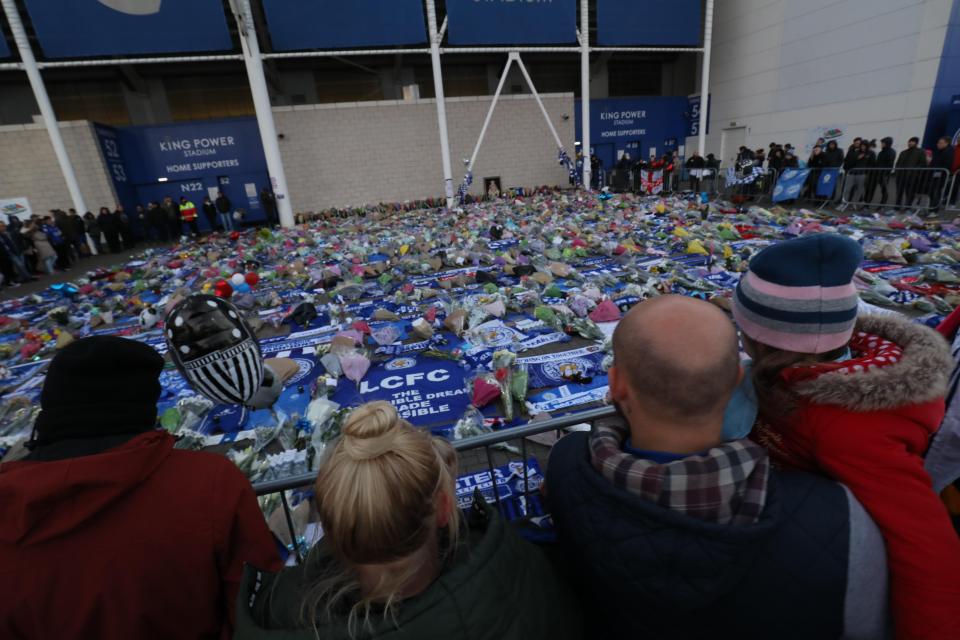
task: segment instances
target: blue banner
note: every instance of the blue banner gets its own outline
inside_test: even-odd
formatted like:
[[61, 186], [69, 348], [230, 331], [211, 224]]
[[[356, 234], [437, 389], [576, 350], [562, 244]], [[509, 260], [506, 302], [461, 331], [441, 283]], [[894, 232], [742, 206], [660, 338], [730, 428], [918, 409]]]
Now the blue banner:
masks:
[[612, 46], [699, 46], [701, 41], [702, 0], [597, 0], [598, 44]]
[[2, 30], [0, 30], [0, 58], [6, 58], [11, 57], [11, 52], [8, 46], [4, 36]]
[[418, 426], [452, 425], [462, 416], [471, 400], [464, 377], [464, 369], [454, 362], [427, 358], [418, 359], [412, 356], [400, 356], [380, 365], [373, 366], [359, 384], [342, 377], [332, 400], [344, 406], [358, 406], [364, 403], [379, 400], [389, 401], [396, 407], [400, 417]]
[[571, 43], [576, 41], [576, 0], [447, 0], [446, 7], [449, 20], [448, 37], [450, 45], [522, 45]]
[[799, 169], [788, 169], [783, 171], [774, 189], [773, 196], [773, 203], [798, 199], [802, 189], [810, 173], [810, 169], [797, 170]]
[[830, 168], [826, 169], [822, 169], [818, 181], [816, 191], [817, 197], [829, 198], [833, 197], [839, 177], [840, 172], [840, 168]]
[[45, 56], [53, 58], [68, 58], [111, 55], [169, 53], [229, 50], [233, 49], [222, 4], [214, 1], [177, 0], [26, 0], [26, 6]]
[[329, 49], [380, 46], [421, 44], [427, 42], [423, 4], [421, 0], [299, 0], [262, 0], [273, 49], [281, 51], [304, 49]]

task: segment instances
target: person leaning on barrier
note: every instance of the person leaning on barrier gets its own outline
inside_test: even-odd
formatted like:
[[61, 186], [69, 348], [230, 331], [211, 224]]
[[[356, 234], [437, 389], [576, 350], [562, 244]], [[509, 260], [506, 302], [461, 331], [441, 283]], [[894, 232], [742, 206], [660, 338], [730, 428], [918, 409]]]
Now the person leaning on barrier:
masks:
[[[954, 162], [954, 151], [949, 137], [943, 137], [938, 140], [931, 161], [930, 168], [932, 169], [930, 179], [931, 185], [930, 198], [931, 215], [936, 215], [939, 211], [946, 188], [952, 176], [952, 169]], [[945, 194], [949, 197], [949, 191]]]
[[782, 473], [772, 469], [765, 448], [747, 439], [720, 441], [725, 409], [742, 375], [735, 327], [722, 311], [705, 301], [668, 295], [638, 305], [625, 316], [614, 333], [614, 365], [609, 371], [610, 394], [622, 417], [595, 423], [591, 432], [566, 435], [552, 449], [547, 472], [547, 495], [562, 547], [583, 598], [587, 626], [596, 638], [702, 639], [715, 630], [720, 638], [775, 639], [884, 638], [886, 614], [886, 573], [881, 536], [864, 511], [841, 485], [807, 473]]
[[913, 137], [908, 142], [908, 148], [901, 152], [896, 163], [895, 172], [897, 193], [896, 198], [896, 206], [913, 207], [917, 193], [922, 181], [921, 170], [928, 166], [926, 155], [919, 145], [919, 138]]
[[95, 638], [99, 640], [230, 637], [233, 608], [245, 561], [279, 569], [279, 555], [249, 482], [230, 460], [220, 455], [174, 449], [175, 437], [156, 427], [163, 357], [144, 343], [110, 336], [82, 338], [58, 352], [49, 367], [40, 397], [41, 409], [26, 459], [0, 465], [0, 569], [5, 586], [0, 603], [0, 638]]
[[844, 201], [854, 203], [853, 209], [858, 210], [864, 205], [859, 204], [866, 202], [867, 192], [867, 175], [875, 168], [876, 156], [870, 149], [869, 142], [863, 141], [848, 168], [844, 192]]
[[406, 638], [421, 640], [463, 638], [486, 640], [570, 639], [583, 637], [578, 607], [541, 552], [519, 536], [495, 509], [480, 498], [466, 514], [459, 511], [455, 492], [456, 456], [451, 446], [402, 420], [389, 402], [373, 402], [354, 410], [345, 422], [340, 439], [332, 446], [321, 464], [315, 487], [315, 497], [324, 536], [302, 565], [272, 575], [248, 566], [239, 598], [237, 638]]
[[893, 147], [894, 141], [892, 137], [886, 137], [881, 140], [881, 148], [876, 158], [876, 171], [872, 172], [868, 181], [866, 201], [874, 202], [878, 186], [881, 191], [881, 199], [877, 206], [877, 211], [888, 204], [889, 196], [889, 183], [896, 161], [896, 152]]

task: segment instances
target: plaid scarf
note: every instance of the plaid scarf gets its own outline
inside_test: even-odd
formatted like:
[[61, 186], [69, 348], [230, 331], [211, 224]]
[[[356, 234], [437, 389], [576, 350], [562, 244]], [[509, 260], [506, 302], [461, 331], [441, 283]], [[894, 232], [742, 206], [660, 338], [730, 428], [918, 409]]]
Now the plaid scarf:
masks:
[[594, 468], [617, 487], [659, 505], [695, 518], [721, 524], [746, 525], [755, 523], [760, 519], [765, 504], [770, 465], [765, 449], [746, 439], [725, 443], [704, 453], [666, 464], [641, 459], [622, 450], [628, 431], [623, 421], [618, 418], [596, 422], [589, 440], [591, 459]]

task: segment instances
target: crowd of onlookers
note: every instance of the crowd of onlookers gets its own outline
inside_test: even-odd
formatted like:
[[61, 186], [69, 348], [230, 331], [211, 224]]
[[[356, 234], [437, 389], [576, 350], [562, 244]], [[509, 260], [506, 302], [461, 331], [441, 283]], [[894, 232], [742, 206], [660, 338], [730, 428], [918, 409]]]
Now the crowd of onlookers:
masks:
[[[858, 209], [874, 205], [878, 209], [889, 206], [914, 207], [923, 204], [935, 215], [943, 205], [953, 206], [958, 194], [949, 188], [951, 178], [960, 168], [960, 151], [952, 146], [950, 138], [940, 138], [933, 150], [923, 150], [917, 137], [909, 139], [906, 148], [898, 152], [890, 136], [878, 141], [857, 137], [844, 151], [835, 140], [818, 139], [806, 159], [790, 144], [770, 143], [768, 148], [751, 149], [743, 145], [738, 151], [735, 170], [741, 173], [757, 168], [763, 169], [765, 186], [781, 171], [788, 169], [811, 169], [800, 198], [817, 200], [817, 184], [824, 170], [835, 169], [841, 172], [835, 193], [818, 199], [841, 200]], [[712, 190], [718, 191], [722, 182], [721, 162], [712, 153], [703, 158], [696, 152], [684, 158], [675, 150], [646, 160], [631, 158], [627, 152], [622, 155], [608, 174], [597, 156], [591, 156], [594, 187], [610, 186], [615, 190], [643, 192], [642, 176], [648, 172], [662, 172], [663, 192]], [[747, 186], [746, 191], [758, 192], [756, 188]]]
[[[826, 199], [840, 199], [858, 209], [874, 205], [878, 210], [886, 206], [907, 207], [920, 206], [922, 197], [927, 197], [926, 207], [935, 215], [945, 203], [948, 207], [956, 201], [956, 194], [948, 189], [951, 178], [960, 168], [960, 156], [947, 137], [939, 138], [933, 150], [926, 150], [921, 147], [919, 138], [914, 137], [909, 140], [906, 148], [898, 152], [893, 138], [886, 137], [878, 141], [856, 137], [844, 152], [835, 140], [818, 139], [805, 161], [790, 144], [771, 143], [768, 150], [741, 147], [737, 156], [738, 168], [758, 166], [773, 174], [785, 169], [811, 169], [810, 174], [801, 193], [801, 198], [817, 199], [815, 190], [823, 170], [834, 169], [843, 173], [843, 180], [836, 183], [844, 186]], [[693, 168], [698, 159], [695, 153], [687, 162], [687, 168]]]
[[[170, 195], [161, 202], [149, 202], [147, 206], [137, 205], [132, 216], [120, 204], [112, 211], [107, 207], [101, 207], [97, 215], [89, 210], [81, 216], [73, 207], [66, 211], [54, 208], [47, 216], [33, 215], [25, 220], [11, 214], [6, 224], [0, 222], [0, 273], [4, 277], [0, 286], [15, 287], [44, 275], [68, 271], [79, 261], [94, 254], [115, 254], [132, 249], [140, 242], [165, 244], [179, 240], [183, 236], [198, 237], [201, 233], [198, 212], [203, 212], [209, 230], [232, 231], [239, 228], [244, 220], [244, 210], [234, 210], [231, 200], [222, 192], [218, 192], [217, 198], [204, 197], [200, 209], [187, 197], [180, 197], [178, 202]], [[272, 192], [265, 188], [259, 198], [271, 226], [278, 224], [276, 201]]]

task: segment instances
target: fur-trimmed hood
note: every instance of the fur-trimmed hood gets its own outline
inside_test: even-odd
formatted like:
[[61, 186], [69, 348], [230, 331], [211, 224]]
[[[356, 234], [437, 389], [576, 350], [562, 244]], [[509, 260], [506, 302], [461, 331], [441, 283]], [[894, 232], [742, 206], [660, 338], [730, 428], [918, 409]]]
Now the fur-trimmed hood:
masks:
[[798, 382], [791, 387], [792, 391], [802, 398], [815, 404], [839, 406], [852, 411], [862, 412], [888, 410], [932, 401], [945, 395], [953, 364], [948, 345], [941, 335], [929, 328], [896, 316], [860, 316], [855, 330], [882, 337], [893, 342], [903, 350], [902, 358], [895, 364], [855, 374], [836, 372], [825, 373], [815, 378]]

